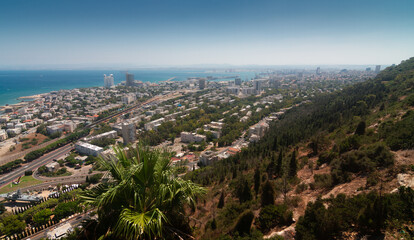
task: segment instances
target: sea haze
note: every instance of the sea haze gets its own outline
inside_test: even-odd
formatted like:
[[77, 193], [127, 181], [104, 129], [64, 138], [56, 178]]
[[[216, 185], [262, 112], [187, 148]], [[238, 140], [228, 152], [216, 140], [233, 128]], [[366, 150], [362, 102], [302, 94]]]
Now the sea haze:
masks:
[[[125, 81], [125, 71], [113, 70], [45, 70], [3, 71], [0, 71], [0, 106], [7, 104], [13, 104], [19, 102], [18, 98], [24, 96], [28, 96], [63, 89], [69, 89], [90, 87], [103, 86], [103, 74], [113, 74], [114, 78], [115, 84]], [[233, 76], [238, 75], [244, 80], [254, 78], [255, 72], [211, 72], [203, 70], [153, 70], [144, 69], [140, 70], [135, 70], [127, 71], [135, 75], [135, 79], [145, 82], [155, 82], [164, 81], [176, 76], [175, 81], [180, 81], [185, 80], [190, 77], [223, 76]]]

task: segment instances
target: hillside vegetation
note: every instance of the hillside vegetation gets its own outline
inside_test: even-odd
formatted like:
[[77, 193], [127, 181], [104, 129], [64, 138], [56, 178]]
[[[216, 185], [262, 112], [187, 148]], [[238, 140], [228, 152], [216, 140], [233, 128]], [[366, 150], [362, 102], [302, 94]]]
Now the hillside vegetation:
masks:
[[314, 97], [311, 102], [290, 109], [280, 120], [273, 123], [266, 135], [262, 140], [230, 158], [216, 162], [212, 165], [187, 174], [186, 178], [210, 188], [208, 195], [192, 212], [193, 225], [198, 239], [261, 239], [263, 236], [277, 238], [276, 232], [282, 231], [284, 236], [289, 238], [294, 236], [298, 239], [319, 239], [348, 238], [352, 236], [375, 235], [382, 236], [397, 233], [396, 238], [404, 234], [412, 234], [414, 228], [410, 224], [414, 219], [414, 191], [410, 188], [400, 187], [397, 178], [401, 173], [412, 177], [414, 170], [414, 155], [411, 151], [414, 147], [414, 57], [396, 66], [388, 67], [373, 79], [347, 87], [340, 91]]

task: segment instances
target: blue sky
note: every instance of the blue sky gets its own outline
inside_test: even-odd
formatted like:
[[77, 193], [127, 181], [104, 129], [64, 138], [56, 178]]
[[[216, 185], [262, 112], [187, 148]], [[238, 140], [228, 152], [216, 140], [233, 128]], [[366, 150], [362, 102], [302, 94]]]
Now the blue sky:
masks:
[[141, 66], [158, 65], [156, 66], [211, 64], [256, 65], [343, 64], [386, 64], [397, 63], [414, 55], [414, 0], [387, 1], [379, 0], [320, 0], [316, 1], [306, 0], [262, 0], [162, 0], [131, 1], [123, 0], [101, 0], [97, 1], [85, 0], [1, 0], [0, 5], [0, 67], [39, 66]]

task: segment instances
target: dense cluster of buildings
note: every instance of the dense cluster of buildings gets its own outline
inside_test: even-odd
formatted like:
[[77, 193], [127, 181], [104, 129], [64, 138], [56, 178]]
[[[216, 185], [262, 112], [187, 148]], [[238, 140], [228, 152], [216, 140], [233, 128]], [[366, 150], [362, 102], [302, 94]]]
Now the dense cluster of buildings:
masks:
[[[278, 102], [283, 101], [285, 97], [307, 99], [316, 94], [337, 90], [324, 82], [333, 81], [343, 83], [365, 79], [373, 74], [373, 71], [365, 71], [343, 70], [335, 72], [319, 68], [315, 71], [280, 71], [268, 72], [252, 79], [244, 81], [239, 77], [235, 77], [233, 81], [216, 81], [214, 77], [200, 78], [190, 78], [185, 81], [173, 81], [169, 80], [156, 83], [144, 83], [134, 79], [134, 74], [126, 73], [124, 81], [115, 86], [113, 74], [105, 75], [103, 87], [54, 91], [40, 96], [32, 101], [4, 108], [4, 114], [0, 116], [0, 141], [4, 141], [11, 137], [18, 136], [23, 132], [45, 123], [47, 135], [74, 132], [77, 127], [95, 121], [100, 116], [151, 97], [157, 96], [158, 100], [148, 103], [128, 114], [119, 118], [115, 122], [109, 123], [112, 130], [95, 136], [89, 136], [76, 143], [75, 148], [81, 154], [97, 156], [104, 153], [104, 148], [92, 144], [94, 140], [101, 140], [106, 138], [115, 139], [120, 143], [127, 145], [137, 141], [137, 136], [146, 131], [156, 131], [159, 127], [168, 122], [182, 121], [193, 113], [201, 110], [216, 109], [227, 106], [234, 106], [229, 110], [221, 112], [223, 118], [203, 125], [202, 127], [188, 132], [184, 131], [179, 134], [179, 145], [208, 143], [212, 145], [211, 138], [220, 139], [223, 135], [223, 130], [226, 126], [224, 117], [231, 117], [249, 126], [240, 139], [236, 141], [229, 147], [212, 151], [210, 146], [198, 156], [187, 150], [182, 151], [178, 150], [178, 154], [172, 159], [176, 164], [186, 162], [188, 167], [194, 167], [197, 161], [206, 166], [215, 160], [225, 158], [235, 154], [250, 143], [259, 141], [265, 134], [269, 127], [270, 122], [275, 121], [281, 117], [287, 109], [283, 109], [271, 113], [258, 121], [253, 117]], [[256, 95], [256, 100], [247, 104], [238, 104], [242, 98]], [[309, 87], [307, 83], [316, 81], [322, 82], [319, 88], [313, 86]], [[279, 93], [274, 89], [296, 89], [283, 94]], [[174, 98], [163, 97], [173, 93], [181, 96]]]

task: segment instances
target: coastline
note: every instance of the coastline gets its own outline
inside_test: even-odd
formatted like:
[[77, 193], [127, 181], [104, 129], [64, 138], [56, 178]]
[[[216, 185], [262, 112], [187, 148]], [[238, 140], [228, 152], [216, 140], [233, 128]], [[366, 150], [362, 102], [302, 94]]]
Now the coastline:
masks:
[[[4, 112], [6, 108], [13, 107], [21, 107], [28, 104], [29, 103], [38, 99], [42, 97], [48, 93], [40, 93], [42, 94], [37, 94], [29, 96], [22, 96], [17, 98], [17, 100], [20, 100], [20, 102], [12, 104], [2, 105], [0, 105], [0, 116]], [[30, 101], [24, 101], [27, 100], [30, 99]]]
[[[76, 71], [69, 70], [65, 71], [45, 70], [22, 71], [18, 70], [0, 70], [0, 114], [2, 114], [2, 109], [15, 106], [18, 107], [23, 105], [27, 102], [34, 100], [52, 91], [57, 91], [61, 89], [67, 90], [77, 88], [85, 88], [102, 86], [102, 73], [114, 72], [115, 85], [125, 80], [124, 72], [120, 71], [98, 70]], [[228, 75], [239, 75], [244, 79], [249, 79], [255, 77], [255, 72], [251, 71], [231, 72], [232, 73], [222, 72], [218, 72], [208, 73], [204, 71], [174, 70], [134, 70], [130, 72], [135, 75], [135, 79], [144, 82], [165, 82], [182, 81], [194, 77], [206, 77], [207, 74], [217, 78], [222, 78]]]
[[29, 96], [22, 96], [17, 98], [18, 100], [25, 99], [35, 99], [40, 98], [47, 94], [48, 93], [40, 93], [42, 94], [38, 94]]

